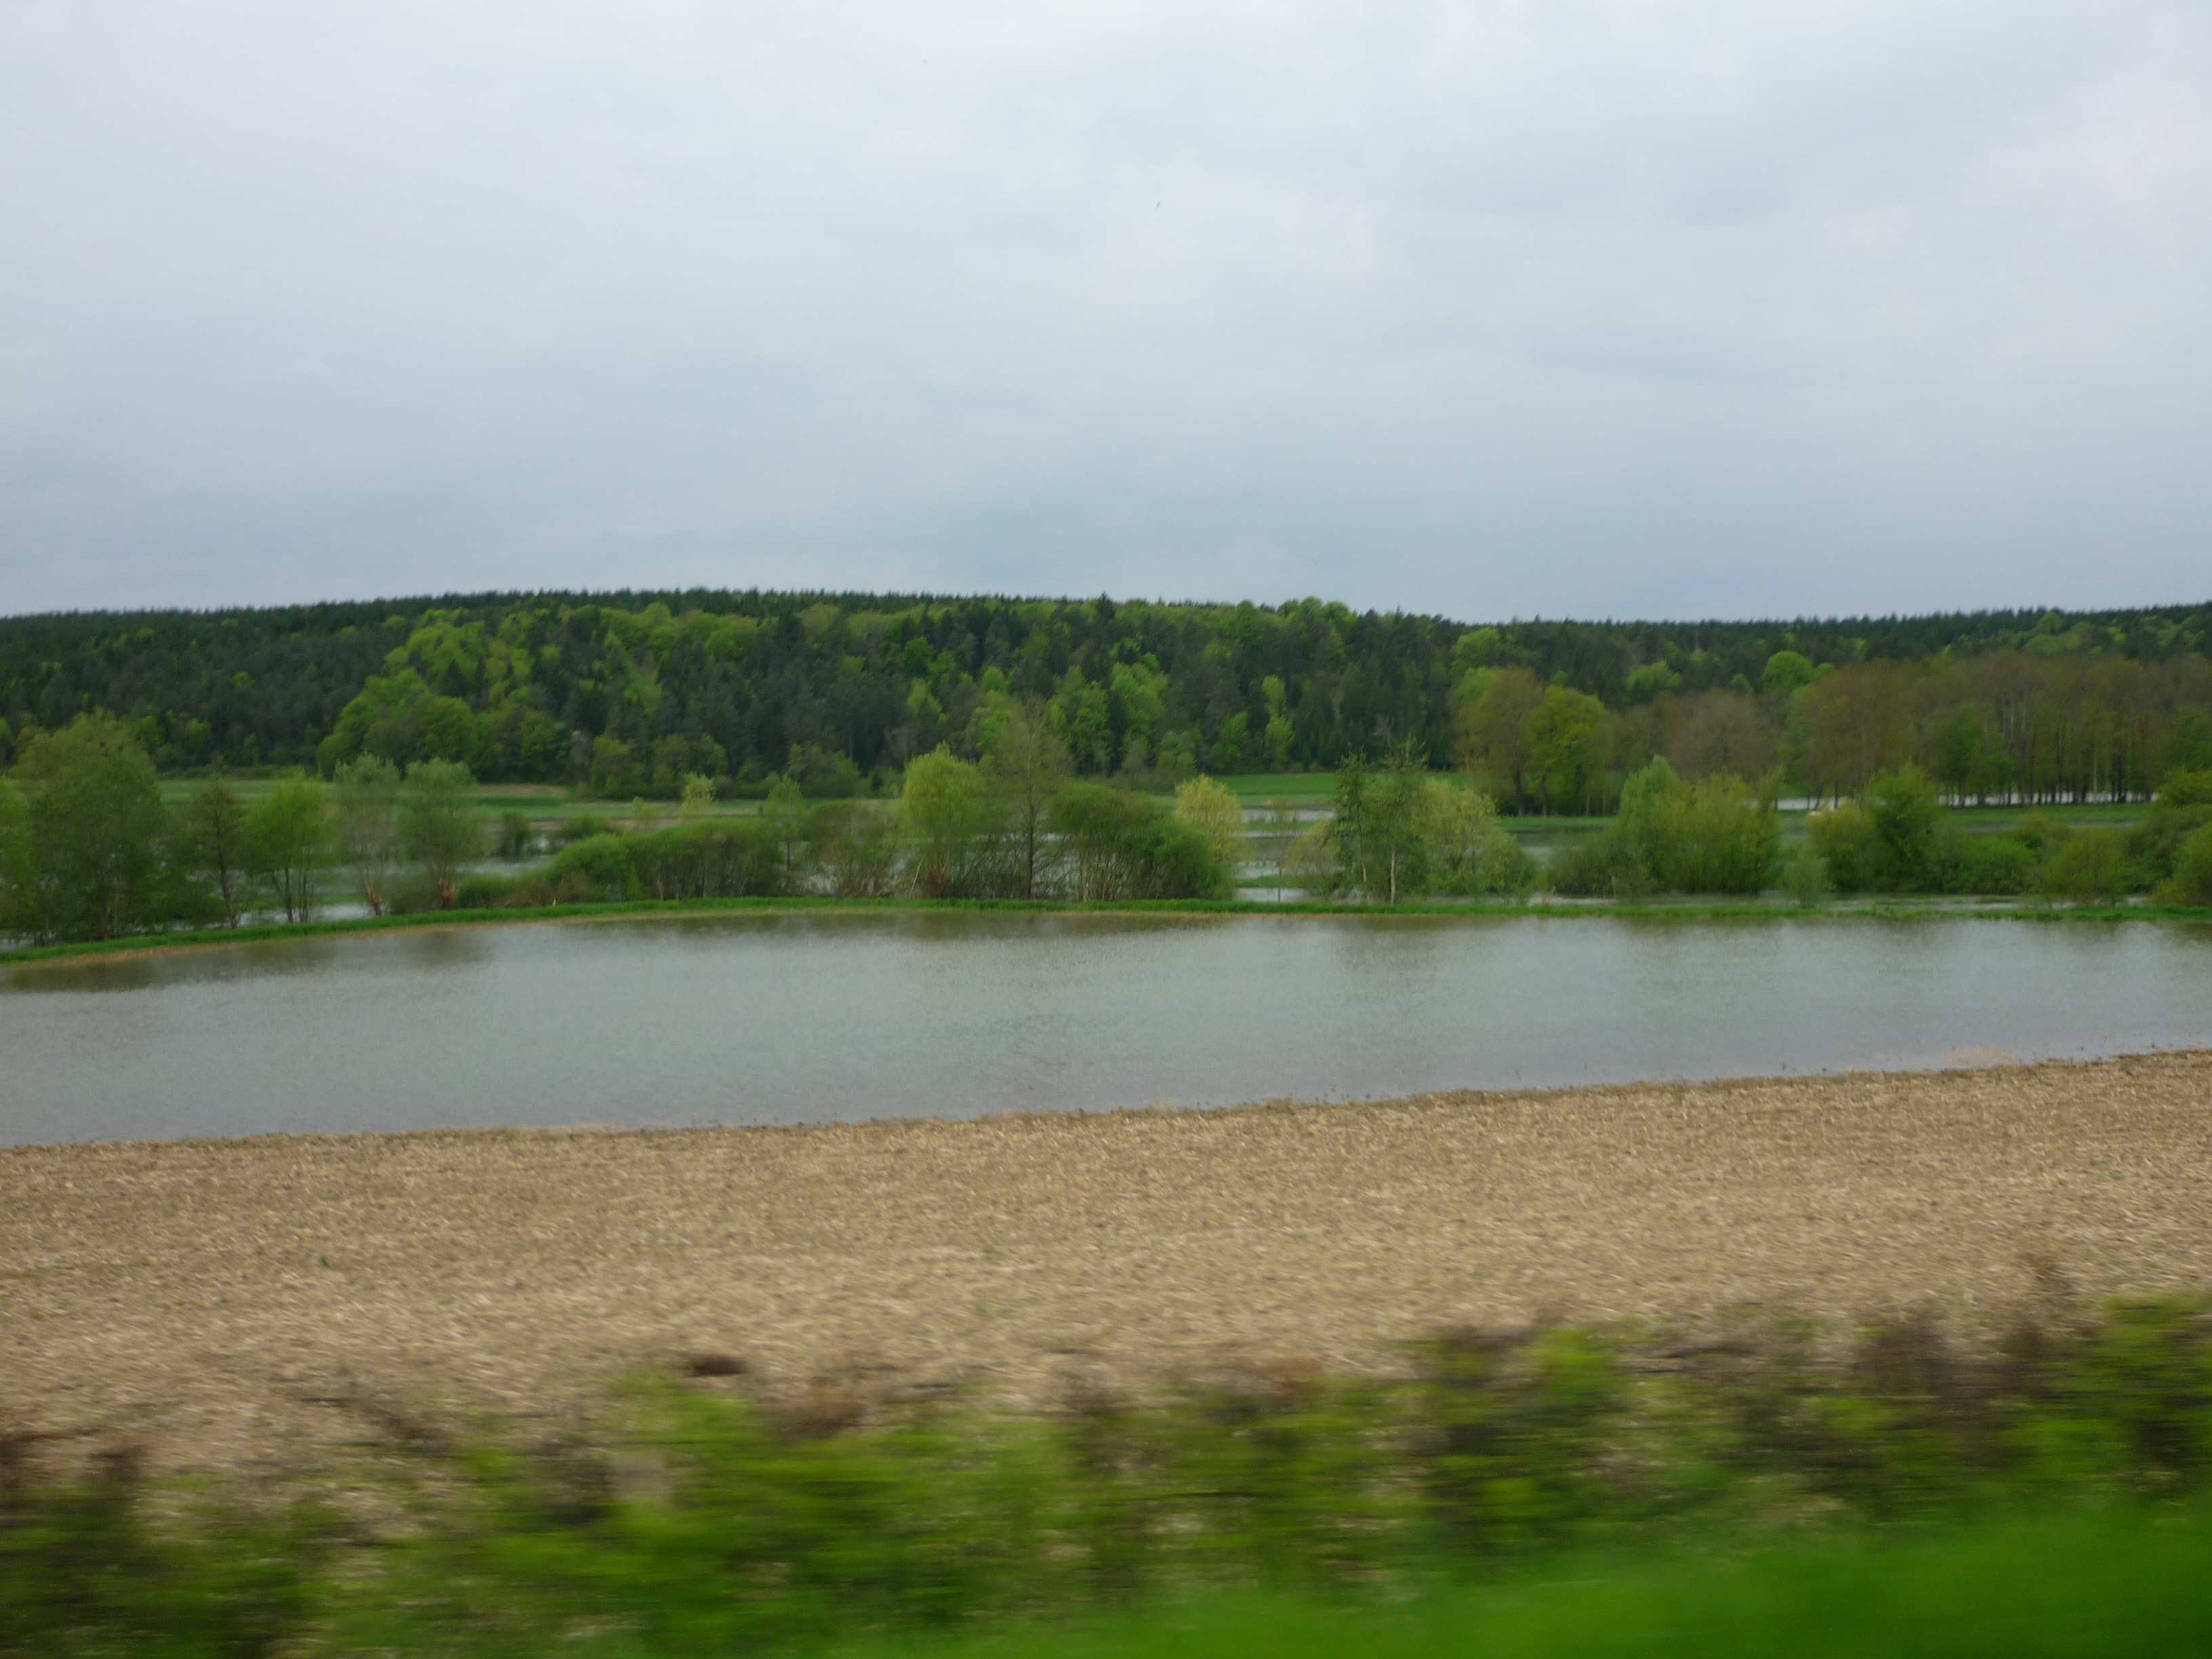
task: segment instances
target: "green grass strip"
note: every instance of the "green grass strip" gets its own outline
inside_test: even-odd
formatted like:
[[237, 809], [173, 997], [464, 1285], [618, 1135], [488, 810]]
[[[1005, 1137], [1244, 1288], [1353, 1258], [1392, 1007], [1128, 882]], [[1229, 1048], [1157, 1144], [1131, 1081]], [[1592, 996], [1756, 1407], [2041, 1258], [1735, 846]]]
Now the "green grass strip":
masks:
[[1691, 1553], [1638, 1560], [1598, 1557], [1553, 1561], [1540, 1576], [1485, 1586], [1439, 1589], [1397, 1604], [1329, 1604], [1286, 1596], [1221, 1594], [1076, 1626], [1030, 1623], [973, 1638], [843, 1645], [825, 1650], [851, 1659], [1630, 1659], [1631, 1656], [1696, 1656], [1696, 1659], [2071, 1659], [2212, 1654], [2212, 1528], [2203, 1513], [2107, 1510], [2031, 1521], [2008, 1520], [1888, 1537], [1863, 1534], [1826, 1536], [1744, 1554]]

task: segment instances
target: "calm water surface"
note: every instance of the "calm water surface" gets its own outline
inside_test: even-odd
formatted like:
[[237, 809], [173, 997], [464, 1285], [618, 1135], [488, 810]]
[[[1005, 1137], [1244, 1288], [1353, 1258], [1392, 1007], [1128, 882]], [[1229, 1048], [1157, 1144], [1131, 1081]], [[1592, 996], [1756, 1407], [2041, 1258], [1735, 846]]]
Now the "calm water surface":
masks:
[[2160, 925], [1976, 921], [1670, 923], [1574, 918], [1223, 918], [843, 914], [538, 925], [293, 941], [113, 961], [0, 969], [0, 1143], [483, 1125], [754, 1123], [1389, 1095], [1421, 1091], [1939, 1065], [1957, 1049], [1984, 1045], [2030, 1059], [2212, 1044], [2212, 929]]

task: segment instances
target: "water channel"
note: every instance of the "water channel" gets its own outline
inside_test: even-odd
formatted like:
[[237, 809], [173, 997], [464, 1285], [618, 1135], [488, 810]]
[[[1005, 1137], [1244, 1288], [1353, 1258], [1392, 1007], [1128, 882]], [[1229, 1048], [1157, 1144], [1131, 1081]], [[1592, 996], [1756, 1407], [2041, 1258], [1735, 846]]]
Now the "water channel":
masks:
[[1637, 921], [1582, 917], [1153, 917], [911, 913], [737, 915], [512, 926], [318, 939], [0, 969], [0, 1143], [478, 1126], [744, 1124], [1386, 1096], [1425, 1091], [1930, 1066], [1994, 1049], [2027, 1060], [2212, 1044], [2212, 927], [2019, 921]]

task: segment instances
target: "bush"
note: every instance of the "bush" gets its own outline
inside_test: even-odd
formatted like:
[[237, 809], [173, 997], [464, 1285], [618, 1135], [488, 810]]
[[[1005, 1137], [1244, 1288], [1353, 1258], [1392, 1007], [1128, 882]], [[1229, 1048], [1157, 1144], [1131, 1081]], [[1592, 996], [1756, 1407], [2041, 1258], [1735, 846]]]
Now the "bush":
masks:
[[629, 835], [603, 832], [573, 842], [560, 853], [543, 878], [556, 885], [572, 874], [588, 884], [593, 897], [605, 901], [642, 896], [630, 855]]
[[1723, 773], [1664, 795], [1656, 805], [1652, 831], [1651, 873], [1660, 886], [1686, 892], [1752, 893], [1765, 890], [1771, 878], [1780, 843], [1779, 823], [1771, 804], [1759, 799], [1740, 779]]
[[127, 1455], [109, 1457], [95, 1480], [78, 1486], [38, 1487], [0, 1462], [0, 1654], [58, 1655], [148, 1654], [194, 1659], [264, 1659], [286, 1649], [307, 1622], [323, 1541], [308, 1516], [273, 1523], [240, 1510], [191, 1509], [182, 1523], [155, 1524], [150, 1493]]
[[454, 888], [453, 907], [461, 909], [476, 909], [495, 908], [508, 904], [518, 884], [515, 878], [487, 872], [464, 877]]
[[868, 793], [868, 781], [849, 754], [826, 750], [818, 745], [809, 745], [804, 751], [794, 754], [789, 775], [796, 780], [805, 798], [811, 799], [848, 799]]
[[898, 880], [899, 822], [894, 815], [848, 800], [829, 803], [816, 814], [810, 830], [816, 864], [834, 893], [844, 897], [880, 897], [894, 892]]
[[1947, 822], [1940, 831], [1932, 861], [1933, 885], [1946, 894], [2012, 896], [2027, 892], [2037, 884], [2038, 850], [2019, 836], [2006, 835], [1978, 835], [1960, 830], [1955, 823]]
[[1558, 854], [1548, 871], [1553, 890], [1571, 896], [1631, 896], [1649, 890], [1650, 878], [1634, 847], [1614, 829], [1577, 839]]
[[757, 822], [717, 820], [629, 836], [622, 842], [629, 863], [630, 896], [659, 900], [774, 896], [792, 890], [781, 836], [773, 826]]
[[1176, 819], [1161, 801], [1101, 785], [1076, 782], [1055, 797], [1048, 817], [1053, 831], [1062, 839], [1073, 897], [1084, 901], [1224, 897], [1231, 891], [1234, 873], [1223, 866], [1206, 831]]
[[1563, 892], [1636, 897], [1654, 888], [1687, 892], [1750, 893], [1764, 890], [1773, 877], [1780, 845], [1780, 825], [1771, 803], [1759, 799], [1739, 778], [1719, 773], [1692, 785], [1685, 784], [1660, 757], [1626, 780], [1617, 823], [1602, 836], [1570, 850], [1554, 871], [1555, 885]]
[[2076, 833], [2062, 842], [2043, 868], [2037, 883], [2038, 890], [2045, 897], [2076, 902], [2106, 903], [2118, 897], [2124, 889], [2125, 856], [2122, 836], [2110, 830], [2093, 829]]
[[1814, 812], [1808, 817], [1806, 829], [1808, 842], [1822, 859], [1834, 890], [1846, 893], [1866, 891], [1875, 886], [1881, 863], [1878, 839], [1871, 817], [1856, 801], [1846, 800], [1828, 810]]
[[1877, 776], [1869, 788], [1865, 806], [1874, 831], [1875, 868], [1874, 885], [1889, 891], [1927, 890], [1933, 885], [1934, 861], [1944, 814], [1934, 784], [1915, 767], [1908, 766]]
[[620, 827], [612, 821], [587, 813], [576, 813], [562, 821], [550, 834], [549, 840], [556, 849], [596, 836], [621, 833]]
[[1783, 888], [1799, 906], [1811, 908], [1826, 897], [1831, 890], [1826, 868], [1819, 853], [1808, 841], [1796, 846], [1784, 865], [1781, 879]]
[[2212, 823], [2200, 826], [2182, 841], [2174, 855], [2171, 877], [2155, 892], [2160, 902], [2179, 905], [2212, 907]]
[[1462, 789], [1436, 778], [1425, 781], [1417, 815], [1418, 830], [1423, 842], [1428, 890], [1466, 896], [1525, 894], [1534, 884], [1539, 869], [1534, 859], [1499, 823], [1490, 796], [1472, 786]]
[[1991, 854], [1986, 866], [1963, 852], [1932, 782], [1912, 766], [1877, 775], [1862, 802], [1847, 801], [1808, 817], [1808, 836], [1826, 863], [1831, 880], [1838, 891], [1917, 892], [1969, 890], [1951, 884], [1953, 877], [1968, 880], [1985, 868], [1992, 878], [2008, 878], [2014, 854]]
[[2212, 805], [2212, 770], [2182, 770], [2169, 774], [2161, 784], [2157, 798], [2160, 805], [2176, 807], [2203, 806]]
[[2128, 882], [2131, 890], [2149, 890], [2159, 887], [2174, 875], [2181, 847], [2197, 830], [2212, 822], [2212, 805], [2175, 805], [2161, 799], [2150, 813], [2127, 830]]

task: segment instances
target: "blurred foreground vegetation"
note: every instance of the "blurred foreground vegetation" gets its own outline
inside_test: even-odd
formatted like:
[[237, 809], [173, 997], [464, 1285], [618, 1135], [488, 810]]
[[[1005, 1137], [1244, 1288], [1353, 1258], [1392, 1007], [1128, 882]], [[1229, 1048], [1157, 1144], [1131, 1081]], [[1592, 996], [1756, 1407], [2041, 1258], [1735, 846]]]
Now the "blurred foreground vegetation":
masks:
[[[89, 1475], [45, 1476], [36, 1435], [0, 1437], [0, 1651], [12, 1655], [704, 1654], [900, 1650], [924, 1638], [963, 1653], [1226, 1651], [1242, 1639], [1296, 1653], [1356, 1636], [1370, 1650], [1545, 1653], [1843, 1651], [2048, 1653], [2203, 1650], [2212, 1547], [2212, 1311], [2202, 1301], [2140, 1301], [2084, 1310], [2053, 1284], [1989, 1343], [1963, 1346], [1924, 1318], [1843, 1333], [1752, 1312], [1692, 1342], [1566, 1328], [1446, 1334], [1414, 1346], [1406, 1377], [1346, 1380], [1289, 1365], [1198, 1379], [1143, 1401], [1073, 1386], [1061, 1410], [1023, 1417], [936, 1391], [890, 1395], [834, 1377], [779, 1397], [726, 1355], [631, 1379], [597, 1422], [554, 1430], [452, 1425], [406, 1402], [355, 1401], [383, 1451], [276, 1483], [150, 1483], [127, 1447], [113, 1447]], [[1103, 1618], [1089, 1636], [1062, 1634], [1066, 1620]]]
[[2163, 1515], [2105, 1510], [2030, 1520], [1984, 1521], [1884, 1536], [1821, 1536], [1734, 1555], [1705, 1550], [1555, 1559], [1481, 1585], [1433, 1588], [1401, 1603], [1358, 1604], [1264, 1593], [1215, 1593], [1075, 1626], [1029, 1624], [962, 1640], [883, 1640], [836, 1648], [853, 1659], [927, 1655], [939, 1659], [1332, 1659], [1355, 1653], [1367, 1659], [1619, 1659], [1626, 1655], [1697, 1655], [1698, 1659], [2070, 1659], [2212, 1653], [2212, 1521], [2201, 1508]]

